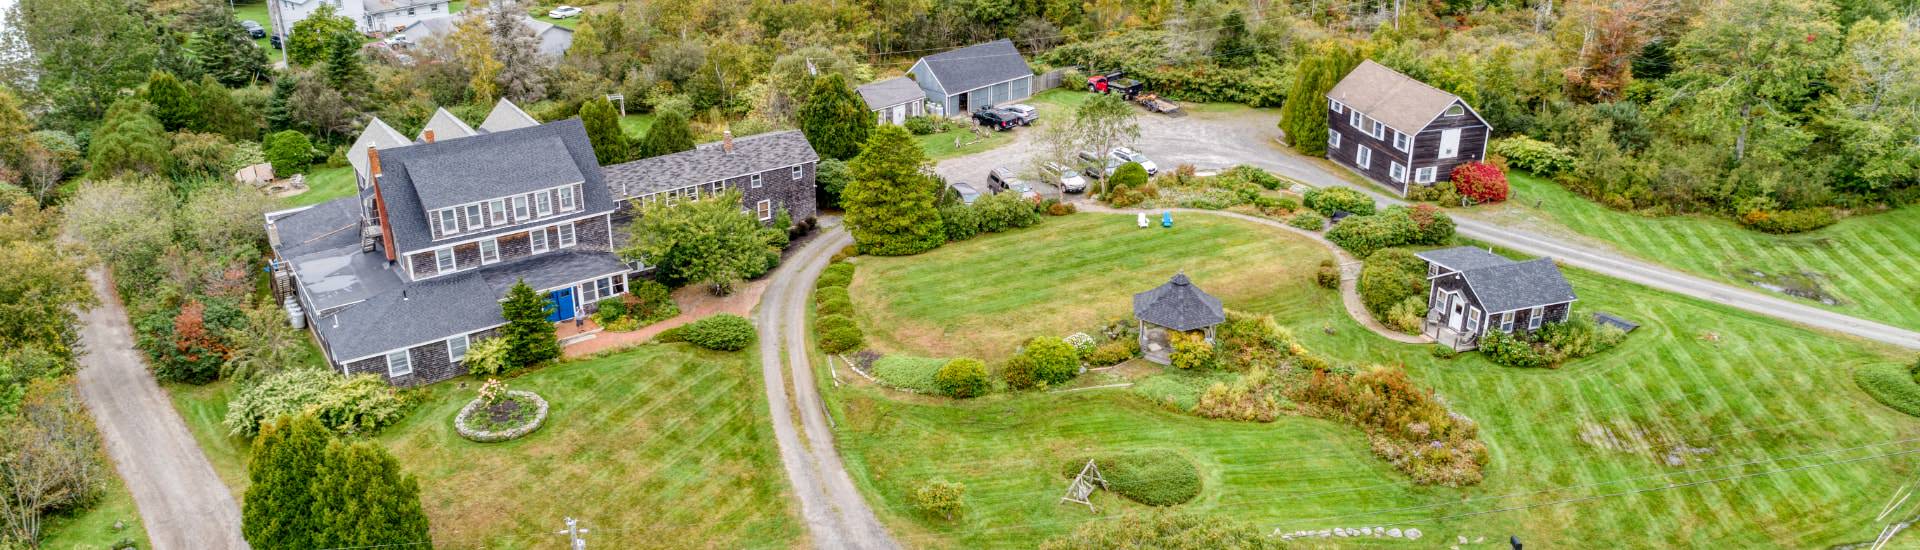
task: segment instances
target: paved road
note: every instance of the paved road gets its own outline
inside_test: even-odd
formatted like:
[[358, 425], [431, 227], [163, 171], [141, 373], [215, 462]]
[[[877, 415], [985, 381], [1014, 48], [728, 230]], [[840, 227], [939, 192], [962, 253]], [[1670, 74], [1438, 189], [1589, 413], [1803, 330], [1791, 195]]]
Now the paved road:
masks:
[[807, 351], [805, 318], [812, 286], [832, 255], [853, 242], [849, 233], [836, 226], [810, 242], [778, 269], [762, 299], [757, 319], [763, 376], [781, 458], [800, 504], [801, 510], [816, 549], [889, 549], [898, 548], [851, 480], [837, 451]]
[[211, 550], [248, 548], [241, 536], [240, 509], [173, 407], [167, 393], [160, 388], [148, 372], [139, 352], [133, 348], [132, 331], [125, 311], [103, 272], [97, 267], [86, 274], [102, 304], [81, 314], [83, 353], [77, 386], [105, 441], [108, 453], [132, 494], [154, 549]]
[[[1661, 290], [1682, 294], [1822, 329], [1911, 349], [1920, 349], [1920, 332], [1854, 317], [1756, 290], [1706, 279], [1585, 242], [1572, 242], [1459, 212], [1453, 213], [1460, 235], [1530, 255], [1552, 257], [1565, 264]], [[1203, 169], [1249, 164], [1317, 186], [1342, 186], [1357, 189], [1386, 204], [1406, 204], [1375, 186], [1353, 182], [1319, 159], [1303, 157], [1276, 142], [1278, 115], [1257, 111], [1238, 111], [1223, 113], [1194, 113], [1186, 118], [1174, 118], [1141, 112], [1142, 137], [1134, 147], [1155, 160], [1163, 169], [1187, 163]], [[1032, 146], [1038, 133], [1024, 130], [1010, 146], [940, 162], [935, 171], [952, 180], [982, 185], [988, 170], [997, 165], [1025, 166], [1040, 148]], [[1042, 116], [1061, 116], [1065, 113], [1046, 113]]]

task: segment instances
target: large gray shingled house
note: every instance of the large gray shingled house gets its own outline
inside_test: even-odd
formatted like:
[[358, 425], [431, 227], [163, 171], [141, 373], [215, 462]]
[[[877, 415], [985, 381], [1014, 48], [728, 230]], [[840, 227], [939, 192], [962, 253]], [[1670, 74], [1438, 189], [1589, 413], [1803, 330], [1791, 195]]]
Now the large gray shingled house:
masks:
[[[706, 174], [739, 169], [738, 184], [763, 211], [774, 205], [792, 209], [796, 218], [813, 215], [813, 152], [802, 137], [747, 138], [757, 144], [711, 160], [698, 150], [601, 169], [581, 121], [570, 119], [542, 124], [505, 100], [475, 129], [442, 112], [412, 141], [376, 118], [348, 151], [360, 188], [356, 196], [266, 215], [276, 296], [287, 304], [291, 318], [312, 328], [329, 362], [344, 374], [376, 374], [399, 386], [426, 384], [465, 374], [462, 358], [472, 342], [492, 336], [503, 323], [499, 304], [509, 288], [523, 279], [556, 306], [549, 320], [562, 323], [587, 315], [598, 300], [625, 294], [633, 268], [615, 255], [617, 200], [646, 194], [624, 194], [647, 187], [677, 193], [685, 187], [713, 188]], [[618, 197], [609, 172], [621, 174]]]
[[1355, 170], [1405, 197], [1411, 184], [1430, 185], [1449, 178], [1456, 165], [1483, 159], [1491, 127], [1468, 105], [1458, 97], [1367, 59], [1348, 74], [1328, 93], [1328, 129], [1327, 158]]
[[1033, 72], [1012, 42], [1007, 38], [921, 57], [909, 70], [909, 75], [924, 92], [931, 114], [943, 116], [964, 116], [979, 108], [1025, 99], [1033, 94]]
[[1415, 255], [1428, 262], [1430, 287], [1429, 310], [1423, 329], [1426, 335], [1457, 350], [1476, 349], [1481, 335], [1490, 330], [1517, 333], [1531, 332], [1547, 324], [1566, 321], [1576, 294], [1550, 257], [1516, 262], [1476, 247], [1456, 247], [1420, 252]]

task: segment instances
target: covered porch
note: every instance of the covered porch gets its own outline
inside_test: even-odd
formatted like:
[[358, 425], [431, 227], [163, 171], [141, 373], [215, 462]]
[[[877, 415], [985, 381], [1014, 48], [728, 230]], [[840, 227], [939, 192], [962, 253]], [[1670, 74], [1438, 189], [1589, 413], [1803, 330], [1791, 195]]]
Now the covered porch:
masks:
[[1445, 318], [1445, 310], [1440, 308], [1434, 308], [1429, 313], [1423, 323], [1423, 334], [1456, 351], [1468, 351], [1477, 349], [1478, 339], [1478, 334], [1450, 326]]

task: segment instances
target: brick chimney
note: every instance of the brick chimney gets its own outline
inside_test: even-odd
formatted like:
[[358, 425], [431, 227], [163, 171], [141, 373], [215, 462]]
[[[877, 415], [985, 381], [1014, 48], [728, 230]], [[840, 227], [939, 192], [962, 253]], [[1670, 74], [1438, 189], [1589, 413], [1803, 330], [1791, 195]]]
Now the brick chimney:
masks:
[[733, 138], [730, 129], [723, 130], [722, 148], [724, 153], [730, 154], [734, 151]]
[[372, 181], [376, 210], [382, 237], [382, 247], [389, 263], [397, 259], [387, 211], [384, 198], [381, 192], [380, 183], [382, 176], [382, 169], [377, 148], [370, 147], [367, 152], [369, 163], [369, 176]]
[[435, 140], [435, 132], [431, 129], [425, 129], [423, 136], [425, 142], [429, 143], [433, 143]]

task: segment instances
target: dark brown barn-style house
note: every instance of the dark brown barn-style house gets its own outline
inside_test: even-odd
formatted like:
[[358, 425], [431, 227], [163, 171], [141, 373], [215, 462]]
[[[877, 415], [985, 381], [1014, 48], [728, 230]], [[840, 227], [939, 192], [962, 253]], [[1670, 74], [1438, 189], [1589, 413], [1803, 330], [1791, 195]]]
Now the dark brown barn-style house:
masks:
[[1420, 252], [1415, 255], [1429, 263], [1429, 312], [1424, 323], [1424, 333], [1444, 345], [1460, 350], [1476, 349], [1481, 335], [1491, 330], [1513, 333], [1531, 332], [1547, 324], [1567, 321], [1571, 305], [1578, 298], [1551, 258], [1514, 261], [1475, 247], [1456, 247]]
[[1411, 185], [1430, 185], [1448, 178], [1455, 165], [1483, 159], [1491, 127], [1462, 99], [1367, 59], [1346, 76], [1328, 94], [1328, 158], [1357, 171], [1405, 197]]

